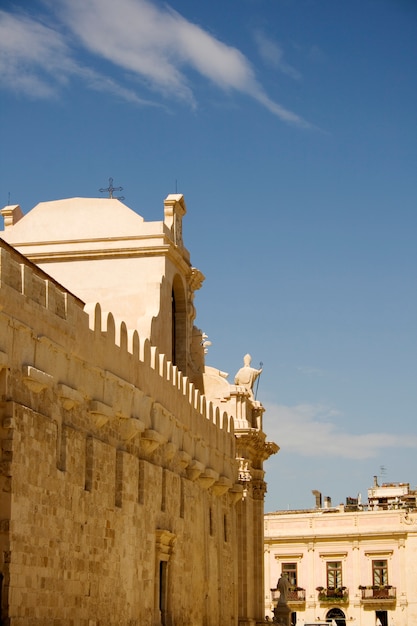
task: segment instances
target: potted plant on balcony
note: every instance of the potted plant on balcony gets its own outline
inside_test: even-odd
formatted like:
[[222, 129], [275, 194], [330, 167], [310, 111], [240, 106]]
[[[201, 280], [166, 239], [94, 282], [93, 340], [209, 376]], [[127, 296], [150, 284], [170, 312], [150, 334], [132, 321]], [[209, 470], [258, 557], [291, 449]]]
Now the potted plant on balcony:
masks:
[[318, 597], [319, 601], [325, 600], [327, 596], [327, 592], [328, 590], [322, 586], [318, 586], [316, 589], [318, 592]]
[[297, 586], [290, 586], [289, 591], [289, 600], [292, 601], [304, 600], [304, 599], [303, 595], [299, 592], [303, 592], [305, 590], [301, 587]]
[[346, 587], [344, 586], [340, 587], [339, 587], [334, 590], [334, 597], [341, 598], [342, 598], [346, 595], [345, 594]]
[[389, 596], [389, 588], [391, 588], [391, 586], [385, 585], [374, 585], [372, 586], [373, 592], [373, 597], [378, 598], [384, 598]]
[[319, 601], [345, 601], [347, 598], [347, 591], [345, 586], [337, 587], [331, 587], [325, 588], [320, 586], [315, 589], [318, 591], [318, 597]]

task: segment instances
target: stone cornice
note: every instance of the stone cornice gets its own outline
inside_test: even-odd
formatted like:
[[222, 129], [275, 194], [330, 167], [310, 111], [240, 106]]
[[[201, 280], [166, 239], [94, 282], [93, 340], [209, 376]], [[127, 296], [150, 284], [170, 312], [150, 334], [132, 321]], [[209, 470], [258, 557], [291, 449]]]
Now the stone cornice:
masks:
[[394, 529], [389, 529], [378, 531], [367, 531], [361, 530], [357, 532], [339, 530], [334, 526], [322, 531], [309, 529], [306, 524], [302, 533], [296, 533], [292, 534], [286, 533], [284, 538], [277, 534], [273, 534], [269, 529], [265, 536], [265, 542], [273, 544], [282, 544], [286, 545], [297, 544], [308, 540], [314, 543], [318, 546], [327, 541], [342, 540], [351, 541], [356, 540], [366, 544], [369, 540], [390, 539], [397, 541], [407, 537], [407, 533]]
[[[179, 269], [182, 273], [191, 275], [192, 270], [190, 264], [188, 251], [184, 248], [180, 249], [173, 245], [172, 241], [167, 238], [162, 239], [159, 235], [152, 237], [147, 236], [143, 238], [147, 243], [141, 246], [133, 245], [138, 238], [132, 238], [128, 240], [116, 239], [110, 241], [115, 244], [112, 248], [107, 240], [107, 248], [103, 249], [103, 242], [97, 239], [97, 247], [91, 245], [92, 241], [84, 242], [90, 245], [76, 249], [69, 247], [67, 242], [56, 244], [50, 244], [56, 248], [43, 251], [43, 245], [33, 244], [16, 244], [16, 248], [32, 262], [37, 264], [42, 263], [112, 259], [155, 257], [164, 257], [170, 259]], [[119, 245], [124, 241], [126, 245]]]
[[265, 433], [256, 429], [249, 429], [246, 431], [235, 431], [236, 441], [237, 439], [237, 448], [245, 448], [251, 451], [254, 456], [263, 461], [267, 459], [272, 455], [277, 453], [279, 451], [279, 447], [276, 443], [265, 441], [266, 437]]

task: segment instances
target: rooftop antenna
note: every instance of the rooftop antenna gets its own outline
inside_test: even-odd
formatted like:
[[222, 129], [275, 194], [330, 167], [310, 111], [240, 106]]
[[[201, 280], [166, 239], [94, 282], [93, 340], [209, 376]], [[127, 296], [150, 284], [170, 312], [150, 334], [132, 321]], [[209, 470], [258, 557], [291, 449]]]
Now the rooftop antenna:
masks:
[[8, 193], [8, 203], [7, 203], [9, 207], [10, 205], [10, 190]]
[[109, 194], [109, 198], [112, 199], [125, 200], [124, 196], [116, 197], [113, 196], [113, 192], [116, 191], [122, 191], [124, 187], [118, 186], [120, 187], [114, 187], [113, 184], [113, 179], [111, 176], [109, 179], [109, 186], [106, 188], [100, 188], [99, 191], [101, 193], [108, 192]]
[[381, 482], [383, 482], [383, 480], [386, 474], [386, 468], [383, 464], [382, 466], [381, 464], [380, 469]]

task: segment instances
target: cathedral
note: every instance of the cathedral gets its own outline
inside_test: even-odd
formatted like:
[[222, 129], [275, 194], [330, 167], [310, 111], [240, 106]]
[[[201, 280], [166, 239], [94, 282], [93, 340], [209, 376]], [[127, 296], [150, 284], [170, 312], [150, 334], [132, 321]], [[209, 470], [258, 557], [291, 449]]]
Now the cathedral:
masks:
[[183, 195], [171, 194], [164, 201], [163, 221], [148, 222], [116, 198], [74, 198], [40, 203], [24, 216], [18, 204], [1, 209], [5, 229], [0, 234], [0, 541], [1, 625], [23, 626], [257, 626], [265, 620], [263, 509], [266, 487], [263, 462], [279, 448], [263, 431], [263, 405], [254, 398], [253, 385], [260, 371], [251, 367], [249, 354], [231, 382], [223, 371], [205, 365], [205, 336], [195, 325], [194, 295], [204, 281], [203, 273], [193, 266], [182, 236], [182, 221], [187, 212]]

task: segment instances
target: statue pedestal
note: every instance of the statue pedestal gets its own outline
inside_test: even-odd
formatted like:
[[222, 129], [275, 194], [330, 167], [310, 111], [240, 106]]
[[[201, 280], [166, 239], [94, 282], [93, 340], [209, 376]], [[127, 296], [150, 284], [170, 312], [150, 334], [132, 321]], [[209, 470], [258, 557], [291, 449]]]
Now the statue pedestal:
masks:
[[287, 604], [281, 603], [283, 604], [278, 603], [274, 610], [274, 622], [283, 626], [291, 626], [290, 619], [291, 611]]

